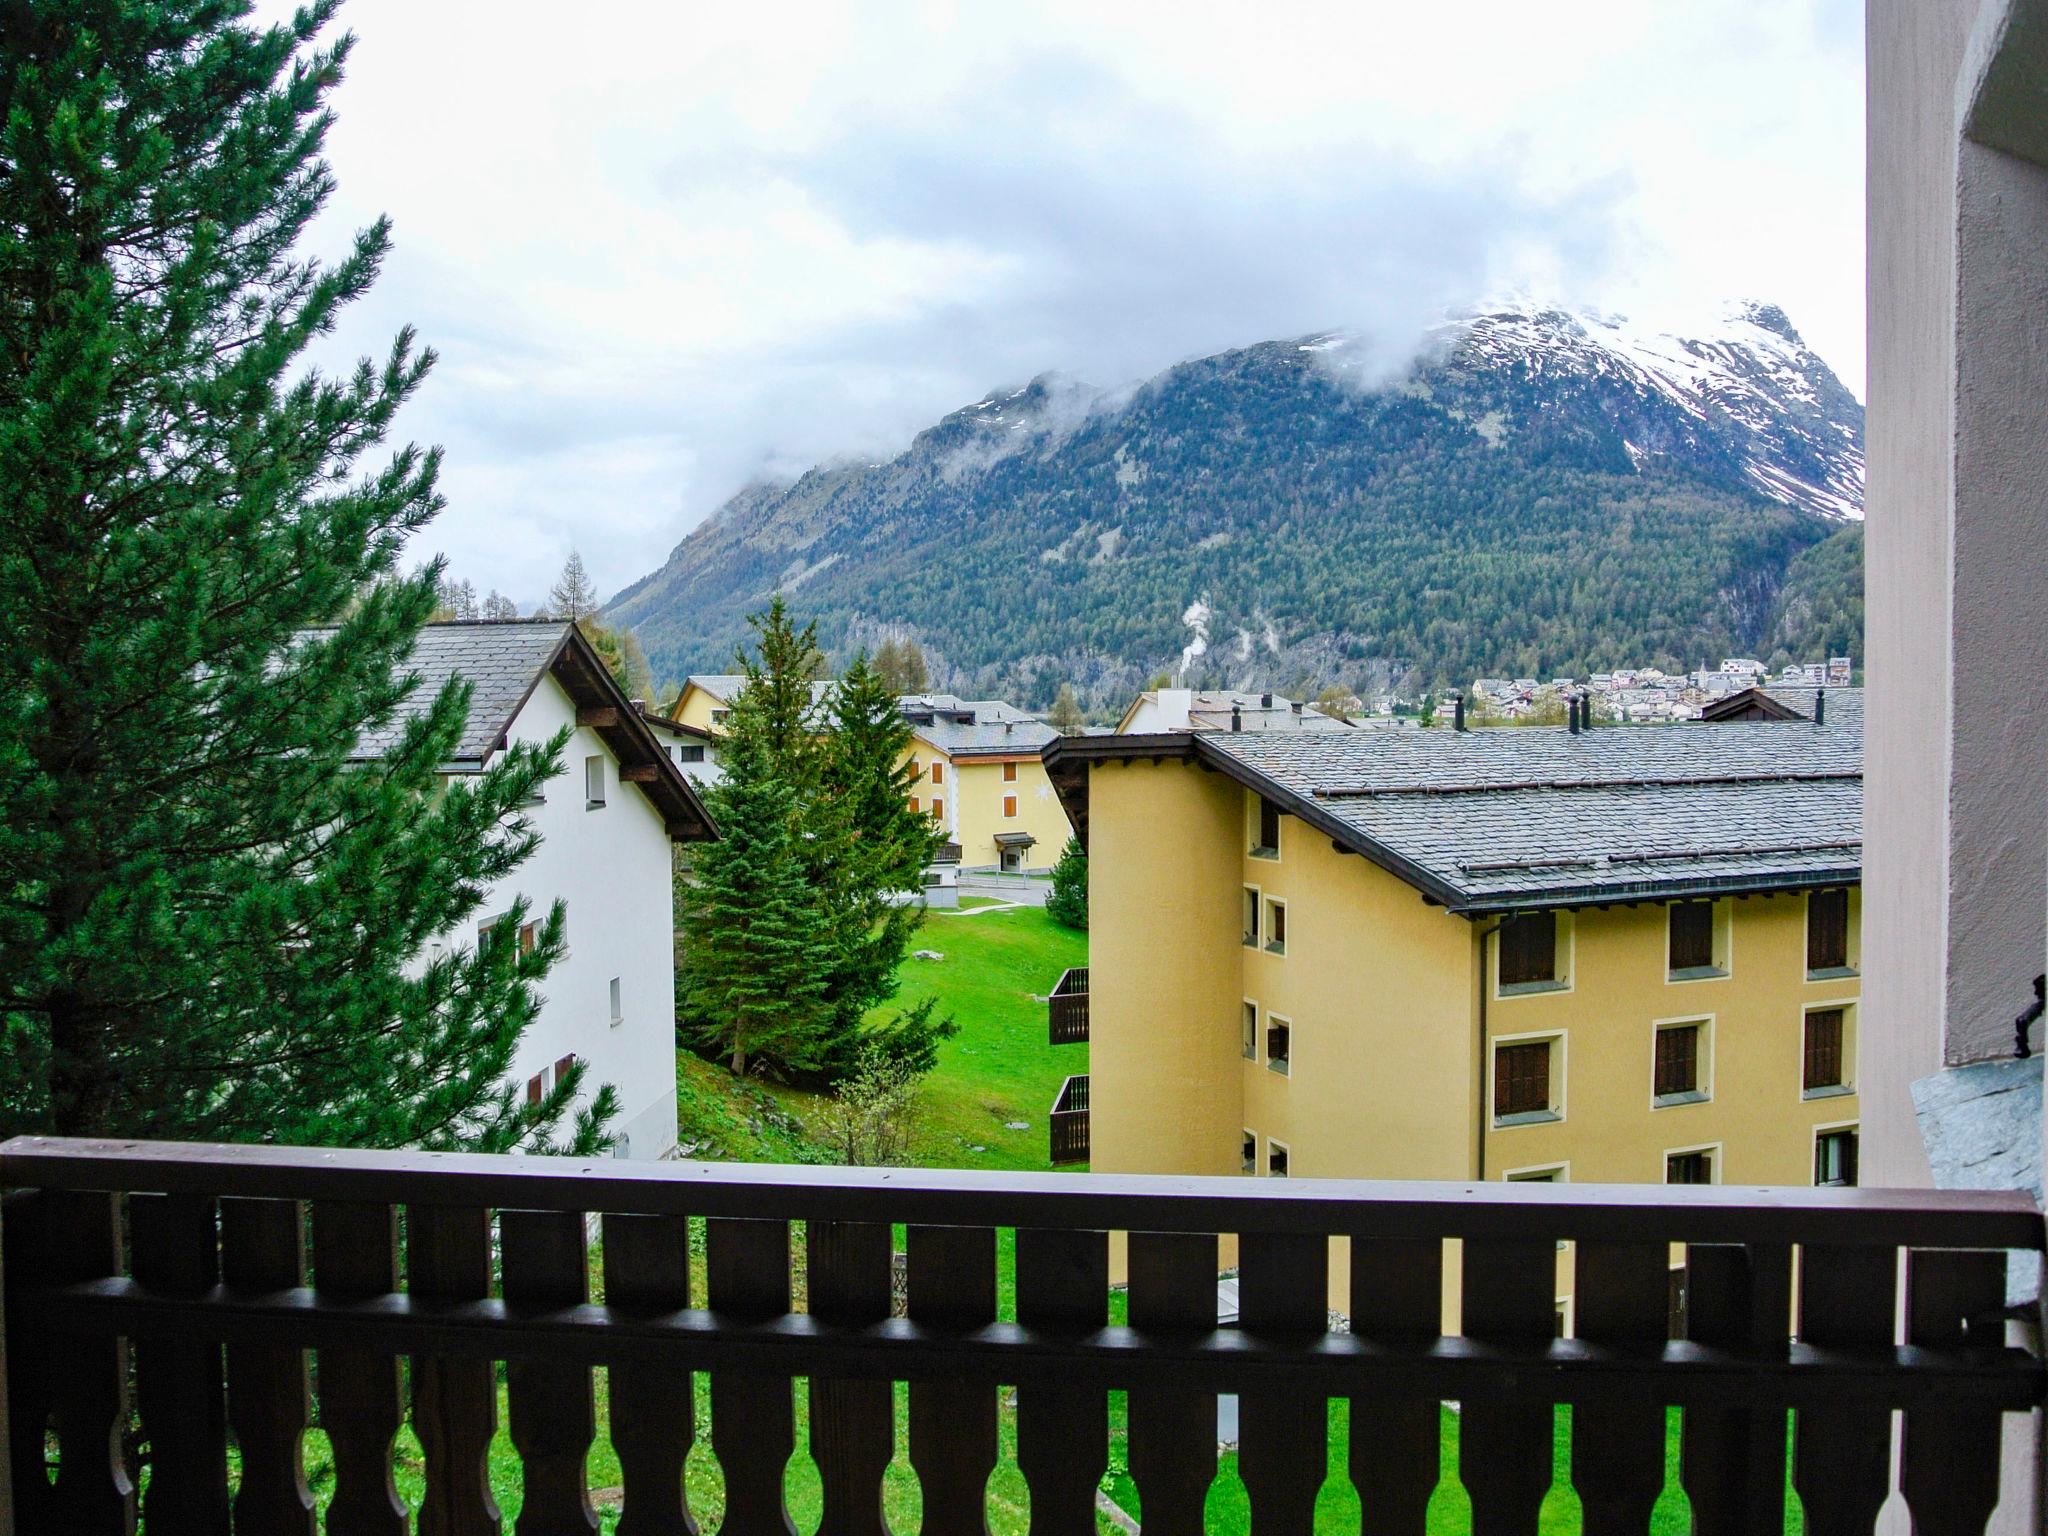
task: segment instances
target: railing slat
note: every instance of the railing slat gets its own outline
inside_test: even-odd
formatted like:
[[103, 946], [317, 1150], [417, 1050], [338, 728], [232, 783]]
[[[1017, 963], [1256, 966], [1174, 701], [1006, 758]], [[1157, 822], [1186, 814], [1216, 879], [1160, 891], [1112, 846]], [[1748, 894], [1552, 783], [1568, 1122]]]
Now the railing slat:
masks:
[[[39, 1190], [10, 1196], [5, 1206], [11, 1449], [18, 1530], [78, 1532], [82, 1536], [124, 1536], [135, 1529], [136, 1495], [122, 1446], [129, 1415], [127, 1346], [120, 1338], [60, 1335], [38, 1325], [16, 1298], [31, 1285], [76, 1282], [119, 1274], [123, 1269], [119, 1195]], [[53, 1427], [59, 1452], [54, 1483], [45, 1469], [45, 1424]]]
[[[516, 1530], [519, 1536], [557, 1536], [598, 1530], [598, 1519], [587, 1490], [586, 1465], [596, 1426], [593, 1375], [587, 1366], [514, 1358], [507, 1365], [509, 1431], [522, 1462], [522, 1499]], [[584, 1217], [581, 1213], [508, 1210], [499, 1212], [503, 1296], [508, 1305], [549, 1310], [582, 1305], [588, 1301], [588, 1261]]]
[[[1018, 1388], [1017, 1459], [1030, 1490], [1031, 1528], [1035, 1533], [1090, 1532], [1094, 1527], [1094, 1498], [1108, 1464], [1108, 1393], [1083, 1386], [1037, 1385]], [[1018, 1322], [1051, 1335], [1078, 1334], [1106, 1325], [1108, 1313], [1108, 1235], [1104, 1232], [1021, 1229], [1016, 1234], [1016, 1282]]]
[[[784, 1477], [794, 1446], [793, 1382], [786, 1376], [716, 1369], [710, 1373], [713, 1447], [724, 1475], [726, 1505], [722, 1536], [794, 1536], [784, 1497]], [[742, 1321], [761, 1321], [786, 1314], [790, 1308], [789, 1231], [786, 1221], [718, 1217], [707, 1222], [708, 1303], [713, 1310]]]
[[[1803, 1407], [1796, 1416], [1793, 1482], [1803, 1503], [1808, 1536], [1862, 1536], [1871, 1531], [1890, 1490], [1891, 1410], [1846, 1401], [1840, 1405]], [[1810, 1243], [1801, 1247], [1798, 1331], [1803, 1341], [1817, 1345], [1890, 1345], [1894, 1340], [1897, 1254], [1884, 1248], [1838, 1248]]]
[[[885, 1380], [852, 1380], [813, 1375], [809, 1381], [811, 1452], [822, 1476], [823, 1506], [819, 1536], [887, 1536], [883, 1510], [883, 1479], [895, 1447], [893, 1384]], [[891, 1314], [894, 1236], [886, 1223], [810, 1222], [806, 1228], [809, 1312], [822, 1320], [852, 1326], [886, 1321]]]
[[[146, 1527], [200, 1536], [225, 1536], [230, 1527], [225, 1396], [221, 1344], [194, 1337], [146, 1339], [137, 1345], [136, 1381], [143, 1432], [149, 1446], [149, 1479], [142, 1512]], [[131, 1196], [129, 1207], [133, 1273], [137, 1281], [170, 1295], [200, 1296], [218, 1283], [220, 1258], [216, 1202], [203, 1196], [140, 1194]]]
[[[1350, 1399], [1349, 1471], [1360, 1498], [1363, 1536], [1422, 1536], [1426, 1529], [1428, 1503], [1440, 1478], [1441, 1403], [1435, 1400], [1396, 1400], [1376, 1395]], [[1351, 1324], [1353, 1335], [1392, 1347], [1427, 1349], [1440, 1335], [1442, 1312], [1442, 1241], [1427, 1239], [1379, 1239], [1354, 1233], [1351, 1239]]]
[[[1696, 1536], [1735, 1536], [1739, 1533], [1784, 1531], [1786, 1511], [1786, 1412], [1779, 1406], [1753, 1408], [1686, 1408], [1682, 1415], [1680, 1476], [1693, 1510]], [[1764, 1359], [1784, 1357], [1790, 1335], [1791, 1249], [1781, 1244], [1743, 1246], [1692, 1244], [1687, 1247], [1686, 1310], [1688, 1339], [1696, 1343], [1752, 1353]]]
[[[425, 1460], [425, 1490], [418, 1514], [418, 1536], [497, 1536], [503, 1522], [488, 1480], [487, 1452], [496, 1427], [495, 1372], [488, 1361], [417, 1355], [412, 1361], [412, 1418]], [[489, 1297], [491, 1273], [491, 1226], [489, 1212], [482, 1207], [412, 1204], [406, 1210], [408, 1281], [412, 1295], [436, 1302], [456, 1302]]]
[[[241, 1457], [241, 1481], [232, 1506], [237, 1536], [315, 1536], [315, 1502], [305, 1476], [304, 1438], [311, 1411], [306, 1355], [304, 1350], [240, 1343], [227, 1348], [228, 1416]], [[292, 1289], [305, 1283], [305, 1210], [297, 1201], [230, 1198], [221, 1202], [222, 1276], [231, 1287], [267, 1292]]]
[[[403, 1421], [399, 1360], [392, 1354], [335, 1345], [321, 1350], [316, 1361], [319, 1421], [329, 1438], [336, 1479], [326, 1518], [328, 1536], [406, 1536], [410, 1519], [394, 1484], [393, 1441]], [[390, 1205], [349, 1201], [316, 1201], [313, 1205], [314, 1278], [321, 1295], [342, 1302], [386, 1295], [398, 1288], [398, 1249], [396, 1212]]]
[[[1510, 1400], [1465, 1400], [1461, 1405], [1459, 1471], [1473, 1509], [1473, 1536], [1522, 1536], [1536, 1531], [1540, 1508], [1553, 1477], [1554, 1405], [1526, 1394]], [[1462, 1334], [1487, 1343], [1536, 1343], [1555, 1336], [1555, 1245], [1548, 1241], [1467, 1239], [1463, 1245]]]
[[[616, 1536], [697, 1536], [685, 1494], [684, 1467], [694, 1435], [693, 1373], [661, 1365], [620, 1363], [609, 1367], [610, 1434], [622, 1471], [624, 1499]], [[607, 1213], [602, 1220], [605, 1297], [609, 1308], [629, 1314], [657, 1315], [690, 1305], [688, 1218]]]
[[[2001, 1414], [1959, 1404], [1904, 1413], [1901, 1488], [1912, 1513], [1915, 1536], [1981, 1536], [1999, 1498]], [[2007, 1256], [1997, 1251], [1924, 1250], [1909, 1252], [1907, 1272], [1907, 1343], [1933, 1347], [2003, 1343]]]
[[[1261, 1532], [1313, 1536], [1315, 1502], [1327, 1470], [1328, 1402], [1321, 1395], [1297, 1390], [1247, 1392], [1241, 1395], [1239, 1474], [1247, 1489], [1253, 1526]], [[1246, 1234], [1240, 1240], [1239, 1327], [1250, 1334], [1303, 1344], [1328, 1331], [1327, 1279], [1327, 1239], [1318, 1235]]]
[[[1638, 1401], [1598, 1400], [1575, 1405], [1572, 1416], [1572, 1481], [1583, 1505], [1585, 1536], [1638, 1536], [1646, 1530], [1664, 1481], [1666, 1432], [1665, 1404], [1647, 1396]], [[1589, 1342], [1657, 1355], [1669, 1335], [1670, 1273], [1667, 1245], [1579, 1244], [1574, 1273], [1575, 1335]]]
[[[987, 1531], [986, 1490], [998, 1457], [996, 1391], [987, 1383], [924, 1381], [910, 1383], [908, 1398], [909, 1459], [922, 1489], [925, 1528], [952, 1536], [974, 1536]], [[996, 1244], [992, 1227], [912, 1227], [907, 1230], [907, 1315], [914, 1321], [943, 1328], [969, 1329], [994, 1321], [996, 1314]]]
[[[1146, 1536], [1203, 1536], [1205, 1500], [1216, 1473], [1216, 1393], [1133, 1387], [1128, 1394], [1128, 1461], [1138, 1490]], [[1215, 1330], [1217, 1315], [1218, 1243], [1213, 1234], [1131, 1232], [1128, 1238], [1128, 1319], [1131, 1327], [1142, 1332], [1201, 1335]]]

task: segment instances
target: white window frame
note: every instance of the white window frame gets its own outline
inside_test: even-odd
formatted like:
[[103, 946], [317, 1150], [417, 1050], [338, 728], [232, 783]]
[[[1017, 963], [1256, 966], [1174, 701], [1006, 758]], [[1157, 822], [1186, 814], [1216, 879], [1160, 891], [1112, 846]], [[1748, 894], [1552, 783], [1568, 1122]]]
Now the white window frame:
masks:
[[623, 1023], [622, 976], [610, 977], [608, 988], [610, 1016], [610, 1025], [617, 1027]]
[[[1291, 1145], [1269, 1136], [1266, 1140], [1266, 1153], [1262, 1166], [1262, 1177], [1294, 1177], [1292, 1170]], [[1271, 1171], [1273, 1151], [1277, 1149], [1286, 1159], [1289, 1168], [1287, 1174], [1275, 1174]]]
[[609, 785], [605, 753], [585, 755], [585, 778], [586, 810], [603, 809], [607, 805]]
[[1272, 1058], [1269, 1048], [1265, 1053], [1265, 1064], [1268, 1071], [1283, 1077], [1291, 1077], [1291, 1065], [1295, 1052], [1295, 1042], [1291, 1017], [1275, 1014], [1269, 1010], [1266, 1015], [1265, 1026], [1268, 1033], [1274, 1026], [1286, 1029], [1288, 1038], [1288, 1051], [1285, 1058]]
[[[1794, 1082], [1798, 1100], [1803, 1103], [1854, 1096], [1858, 1091], [1857, 1082], [1860, 1065], [1860, 997], [1850, 997], [1801, 1001], [1794, 1047]], [[1806, 1020], [1809, 1013], [1839, 1008], [1843, 1013], [1843, 1082], [1836, 1086], [1807, 1089], [1804, 1079]]]
[[1709, 1164], [1712, 1176], [1708, 1182], [1710, 1186], [1720, 1186], [1725, 1180], [1724, 1157], [1724, 1143], [1720, 1141], [1710, 1142], [1666, 1148], [1660, 1155], [1660, 1183], [1665, 1187], [1683, 1187], [1670, 1184], [1668, 1178], [1669, 1162], [1672, 1157], [1706, 1153], [1709, 1157]]
[[[1717, 1031], [1715, 1013], [1674, 1016], [1652, 1020], [1649, 1088], [1652, 1111], [1692, 1106], [1711, 1102], [1714, 1095], [1714, 1072]], [[1656, 1047], [1658, 1034], [1669, 1028], [1679, 1028], [1697, 1025], [1701, 1032], [1701, 1050], [1698, 1065], [1698, 1088], [1687, 1093], [1659, 1096], [1656, 1090]]]
[[[1243, 1011], [1240, 1017], [1241, 1036], [1240, 1045], [1242, 1059], [1255, 1064], [1259, 1063], [1261, 1052], [1261, 1028], [1262, 1010], [1255, 1000], [1244, 998], [1242, 1002]], [[1247, 1018], [1251, 1021], [1248, 1033], [1243, 1029]]]
[[1259, 791], [1247, 789], [1248, 813], [1245, 835], [1246, 857], [1274, 864], [1282, 862], [1285, 837], [1284, 825], [1288, 813], [1276, 802], [1271, 802], [1276, 810], [1275, 839], [1270, 849], [1261, 847], [1259, 839], [1262, 805], [1268, 801]]
[[1282, 936], [1276, 949], [1274, 942], [1275, 926], [1273, 920], [1274, 909], [1278, 908], [1282, 916], [1282, 928], [1286, 925], [1290, 902], [1285, 898], [1265, 896], [1263, 910], [1260, 952], [1284, 960], [1288, 953], [1288, 939]]
[[1255, 952], [1261, 949], [1264, 937], [1264, 896], [1262, 887], [1251, 884], [1243, 884], [1242, 891], [1251, 898], [1254, 930], [1248, 943], [1241, 936], [1241, 947]]
[[[1733, 899], [1724, 897], [1712, 900], [1712, 964], [1708, 967], [1681, 971], [1671, 966], [1670, 943], [1670, 909], [1682, 903], [1679, 899], [1666, 903], [1666, 985], [1678, 985], [1729, 980], [1733, 971]], [[1686, 903], [1702, 898], [1682, 898]]]
[[1552, 981], [1510, 984], [1504, 988], [1500, 980], [1501, 941], [1498, 931], [1493, 934], [1489, 967], [1493, 1001], [1506, 1002], [1525, 997], [1545, 997], [1572, 993], [1575, 989], [1576, 914], [1571, 911], [1560, 909], [1541, 909], [1550, 911], [1556, 920], [1556, 938], [1554, 960], [1557, 974]]
[[[1861, 1156], [1860, 1141], [1860, 1118], [1842, 1121], [1818, 1123], [1812, 1127], [1812, 1137], [1808, 1162], [1809, 1170], [1813, 1169], [1817, 1161], [1819, 1141], [1823, 1135], [1848, 1131], [1855, 1132], [1859, 1140], [1859, 1181]], [[1857, 1186], [1822, 1185], [1816, 1180], [1813, 1187], [1824, 1188], [1856, 1187]]]
[[[1861, 916], [1860, 887], [1859, 883], [1846, 886], [1831, 886], [1805, 892], [1801, 897], [1802, 924], [1800, 933], [1802, 978], [1809, 982], [1825, 983], [1861, 977]], [[1805, 967], [1806, 948], [1810, 931], [1810, 902], [1819, 889], [1843, 889], [1846, 893], [1845, 967], [1810, 970]]]
[[[1260, 1150], [1263, 1144], [1258, 1134], [1250, 1128], [1242, 1128], [1240, 1172], [1246, 1176], [1257, 1176], [1260, 1171]], [[1249, 1142], [1251, 1150], [1248, 1166], [1242, 1156], [1243, 1142]]]
[[[1559, 1028], [1492, 1035], [1488, 1041], [1486, 1096], [1485, 1106], [1491, 1128], [1498, 1130], [1561, 1123], [1567, 1119], [1567, 1078], [1569, 1029]], [[1533, 1111], [1502, 1117], [1492, 1113], [1496, 1102], [1499, 1053], [1502, 1046], [1533, 1043], [1547, 1040], [1552, 1046], [1550, 1081], [1551, 1110], [1540, 1112]]]

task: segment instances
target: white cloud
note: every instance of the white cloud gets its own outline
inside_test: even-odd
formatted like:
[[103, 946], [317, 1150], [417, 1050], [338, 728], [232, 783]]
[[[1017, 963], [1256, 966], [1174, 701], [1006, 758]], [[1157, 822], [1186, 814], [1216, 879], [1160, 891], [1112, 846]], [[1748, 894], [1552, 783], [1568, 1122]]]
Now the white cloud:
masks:
[[1733, 295], [1777, 301], [1858, 392], [1862, 384], [1861, 7], [1852, 0], [1789, 0], [1767, 7], [1672, 2], [1215, 4], [1060, 1], [1004, 6], [877, 0], [829, 6], [681, 7], [623, 0], [577, 14], [516, 0], [352, 0], [343, 20], [360, 35], [330, 148], [341, 186], [321, 239], [389, 211], [398, 243], [381, 284], [347, 321], [342, 342], [372, 351], [404, 320], [440, 351], [443, 364], [401, 426], [446, 448], [449, 509], [426, 539], [470, 579], [533, 601], [575, 544], [606, 591], [637, 577], [747, 477], [832, 455], [891, 452], [942, 412], [1050, 368], [1113, 384], [1220, 347], [1334, 325], [1413, 329], [1433, 307], [1511, 285], [1679, 319]]

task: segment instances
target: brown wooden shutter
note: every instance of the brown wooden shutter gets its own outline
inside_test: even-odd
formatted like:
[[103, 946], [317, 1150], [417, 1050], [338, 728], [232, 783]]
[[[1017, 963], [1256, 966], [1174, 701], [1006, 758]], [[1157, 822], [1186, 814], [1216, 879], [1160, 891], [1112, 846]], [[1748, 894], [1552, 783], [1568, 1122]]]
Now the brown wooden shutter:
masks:
[[1542, 1112], [1550, 1108], [1549, 1071], [1551, 1047], [1548, 1041], [1501, 1046], [1497, 1052], [1495, 1094], [1495, 1115], [1500, 1116]]
[[1499, 933], [1499, 979], [1502, 986], [1551, 981], [1556, 978], [1556, 914], [1547, 912], [1517, 915], [1505, 921]]
[[1810, 1011], [1805, 1016], [1805, 1031], [1803, 1087], [1808, 1090], [1840, 1086], [1843, 1081], [1843, 1038], [1844, 1010], [1836, 1008]]
[[1811, 892], [1808, 901], [1808, 971], [1846, 968], [1848, 964], [1848, 894], [1845, 889]]
[[1262, 797], [1260, 801], [1259, 847], [1266, 850], [1277, 850], [1279, 846], [1279, 834], [1280, 810], [1276, 805]]
[[1713, 965], [1713, 905], [1708, 902], [1678, 902], [1670, 906], [1670, 965], [1673, 970], [1708, 968]]
[[1660, 1096], [1697, 1092], [1699, 1027], [1689, 1025], [1658, 1030], [1656, 1038], [1654, 1093]]

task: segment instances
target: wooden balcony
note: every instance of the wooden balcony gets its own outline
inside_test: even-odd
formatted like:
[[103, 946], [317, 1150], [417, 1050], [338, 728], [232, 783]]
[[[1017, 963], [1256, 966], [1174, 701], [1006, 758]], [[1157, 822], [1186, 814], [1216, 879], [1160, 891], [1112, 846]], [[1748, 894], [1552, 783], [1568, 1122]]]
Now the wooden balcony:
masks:
[[[683, 1464], [696, 1442], [720, 1464], [730, 1536], [788, 1531], [783, 1499], [801, 1382], [827, 1531], [880, 1531], [879, 1488], [899, 1438], [891, 1382], [908, 1381], [907, 1458], [920, 1480], [925, 1531], [977, 1532], [1008, 1414], [1035, 1531], [1089, 1536], [1113, 1438], [1107, 1393], [1129, 1393], [1119, 1440], [1150, 1528], [1197, 1532], [1217, 1465], [1216, 1394], [1240, 1398], [1240, 1471], [1256, 1531], [1307, 1532], [1334, 1452], [1379, 1530], [1421, 1532], [1448, 1433], [1477, 1531], [1532, 1532], [1553, 1474], [1553, 1405], [1571, 1404], [1569, 1469], [1591, 1531], [1644, 1531], [1666, 1475], [1667, 1404], [1679, 1406], [1684, 1490], [1700, 1533], [1784, 1530], [1788, 1450], [1809, 1531], [1869, 1531], [1888, 1492], [1893, 1409], [1904, 1410], [1902, 1490], [1921, 1530], [1980, 1531], [1998, 1489], [2001, 1417], [2042, 1401], [2042, 1364], [2004, 1342], [2008, 1254], [2041, 1249], [2042, 1219], [2021, 1194], [1120, 1177], [675, 1164], [21, 1139], [3, 1146], [6, 1370], [14, 1531], [109, 1536], [134, 1530], [139, 1474], [123, 1446], [149, 1446], [141, 1514], [151, 1532], [405, 1533], [409, 1516], [393, 1491], [393, 1436], [408, 1417], [424, 1452], [423, 1532], [496, 1533], [502, 1526], [484, 1472], [503, 1385], [522, 1493], [518, 1532], [594, 1531], [585, 1466], [597, 1429], [594, 1369], [608, 1371], [609, 1438], [623, 1469], [623, 1531], [687, 1533]], [[1552, 1336], [1557, 1240], [1574, 1239], [1575, 1337]], [[303, 1438], [316, 1422], [331, 1443], [334, 1477], [318, 1506], [306, 1483]], [[1235, 1234], [1240, 1314], [1217, 1325], [1218, 1234]], [[1667, 1328], [1670, 1243], [1685, 1243], [1688, 1338]], [[1330, 1239], [1348, 1264], [1349, 1333], [1328, 1329]], [[1457, 1333], [1441, 1336], [1446, 1237], [1462, 1238]], [[1111, 1321], [1112, 1233], [1128, 1233], [1127, 1320]], [[1329, 1399], [1349, 1399], [1348, 1445], [1330, 1446]], [[708, 1421], [699, 1423], [691, 1372], [709, 1374]]]
[[1066, 1077], [1049, 1115], [1049, 1161], [1054, 1167], [1088, 1162], [1090, 1155], [1089, 1114], [1089, 1078], [1086, 1074]]
[[1064, 970], [1048, 999], [1049, 1038], [1052, 1045], [1087, 1043], [1089, 1039], [1089, 972], [1087, 966]]

